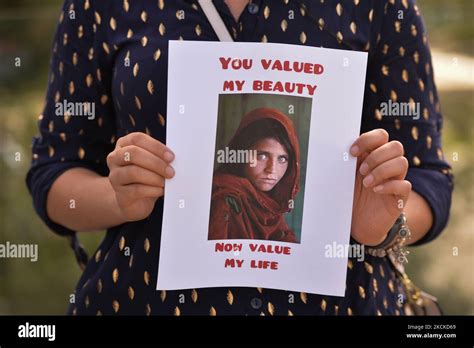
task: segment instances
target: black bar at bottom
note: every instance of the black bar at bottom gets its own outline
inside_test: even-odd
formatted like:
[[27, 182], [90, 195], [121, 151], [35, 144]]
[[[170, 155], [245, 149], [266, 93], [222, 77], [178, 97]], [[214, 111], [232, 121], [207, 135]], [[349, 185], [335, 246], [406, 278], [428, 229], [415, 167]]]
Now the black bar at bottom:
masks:
[[[0, 347], [7, 348], [13, 345], [86, 344], [129, 344], [135, 346], [154, 343], [204, 343], [208, 344], [241, 343], [252, 343], [256, 344], [275, 343], [294, 345], [300, 342], [310, 344], [318, 343], [355, 344], [401, 344], [434, 346], [440, 344], [452, 346], [464, 345], [472, 347], [474, 343], [473, 317], [461, 316], [423, 317], [73, 317], [51, 316], [0, 316]], [[54, 325], [54, 341], [51, 326], [44, 325]], [[30, 337], [40, 335], [44, 337]]]

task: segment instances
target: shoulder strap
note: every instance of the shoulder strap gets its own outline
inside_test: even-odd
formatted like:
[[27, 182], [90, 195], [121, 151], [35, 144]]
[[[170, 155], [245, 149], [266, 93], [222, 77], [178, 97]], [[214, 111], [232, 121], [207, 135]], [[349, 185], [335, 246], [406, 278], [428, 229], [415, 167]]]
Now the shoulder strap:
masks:
[[220, 41], [232, 42], [233, 40], [226, 27], [221, 17], [212, 1], [213, 0], [198, 0], [198, 2], [218, 37]]

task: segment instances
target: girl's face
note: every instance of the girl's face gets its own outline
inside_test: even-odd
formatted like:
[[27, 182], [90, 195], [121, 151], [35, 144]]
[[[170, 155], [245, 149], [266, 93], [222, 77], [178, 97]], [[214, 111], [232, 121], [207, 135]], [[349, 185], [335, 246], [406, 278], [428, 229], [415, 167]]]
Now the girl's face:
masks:
[[258, 190], [266, 192], [272, 190], [278, 183], [285, 174], [288, 167], [289, 156], [283, 145], [273, 138], [265, 138], [260, 140], [252, 146], [250, 150], [257, 150], [257, 164], [253, 167], [249, 164], [245, 166], [245, 176]]

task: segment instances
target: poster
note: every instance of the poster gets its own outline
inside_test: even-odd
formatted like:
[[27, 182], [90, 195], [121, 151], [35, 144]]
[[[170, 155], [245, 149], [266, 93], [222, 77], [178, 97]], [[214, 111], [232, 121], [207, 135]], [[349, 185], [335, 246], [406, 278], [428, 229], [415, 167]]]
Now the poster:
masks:
[[347, 254], [328, 257], [328, 247], [344, 246], [349, 244], [356, 160], [349, 155], [349, 148], [359, 134], [363, 100], [367, 53], [281, 44], [169, 41], [168, 107], [167, 114], [167, 146], [175, 152], [175, 177], [166, 181], [161, 246], [158, 271], [157, 290], [171, 290], [210, 287], [258, 287], [339, 296], [344, 296], [347, 266]]

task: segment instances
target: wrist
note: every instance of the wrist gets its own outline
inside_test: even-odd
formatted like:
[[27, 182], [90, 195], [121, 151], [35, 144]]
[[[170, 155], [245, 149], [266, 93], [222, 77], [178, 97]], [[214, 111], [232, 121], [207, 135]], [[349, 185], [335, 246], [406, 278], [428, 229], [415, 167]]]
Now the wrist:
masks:
[[105, 202], [105, 206], [108, 207], [109, 212], [110, 220], [109, 226], [111, 227], [119, 225], [128, 222], [119, 205], [117, 199], [115, 191], [112, 186], [108, 177], [104, 177], [105, 182], [104, 184], [106, 188], [105, 192], [108, 193], [104, 196], [106, 197]]

